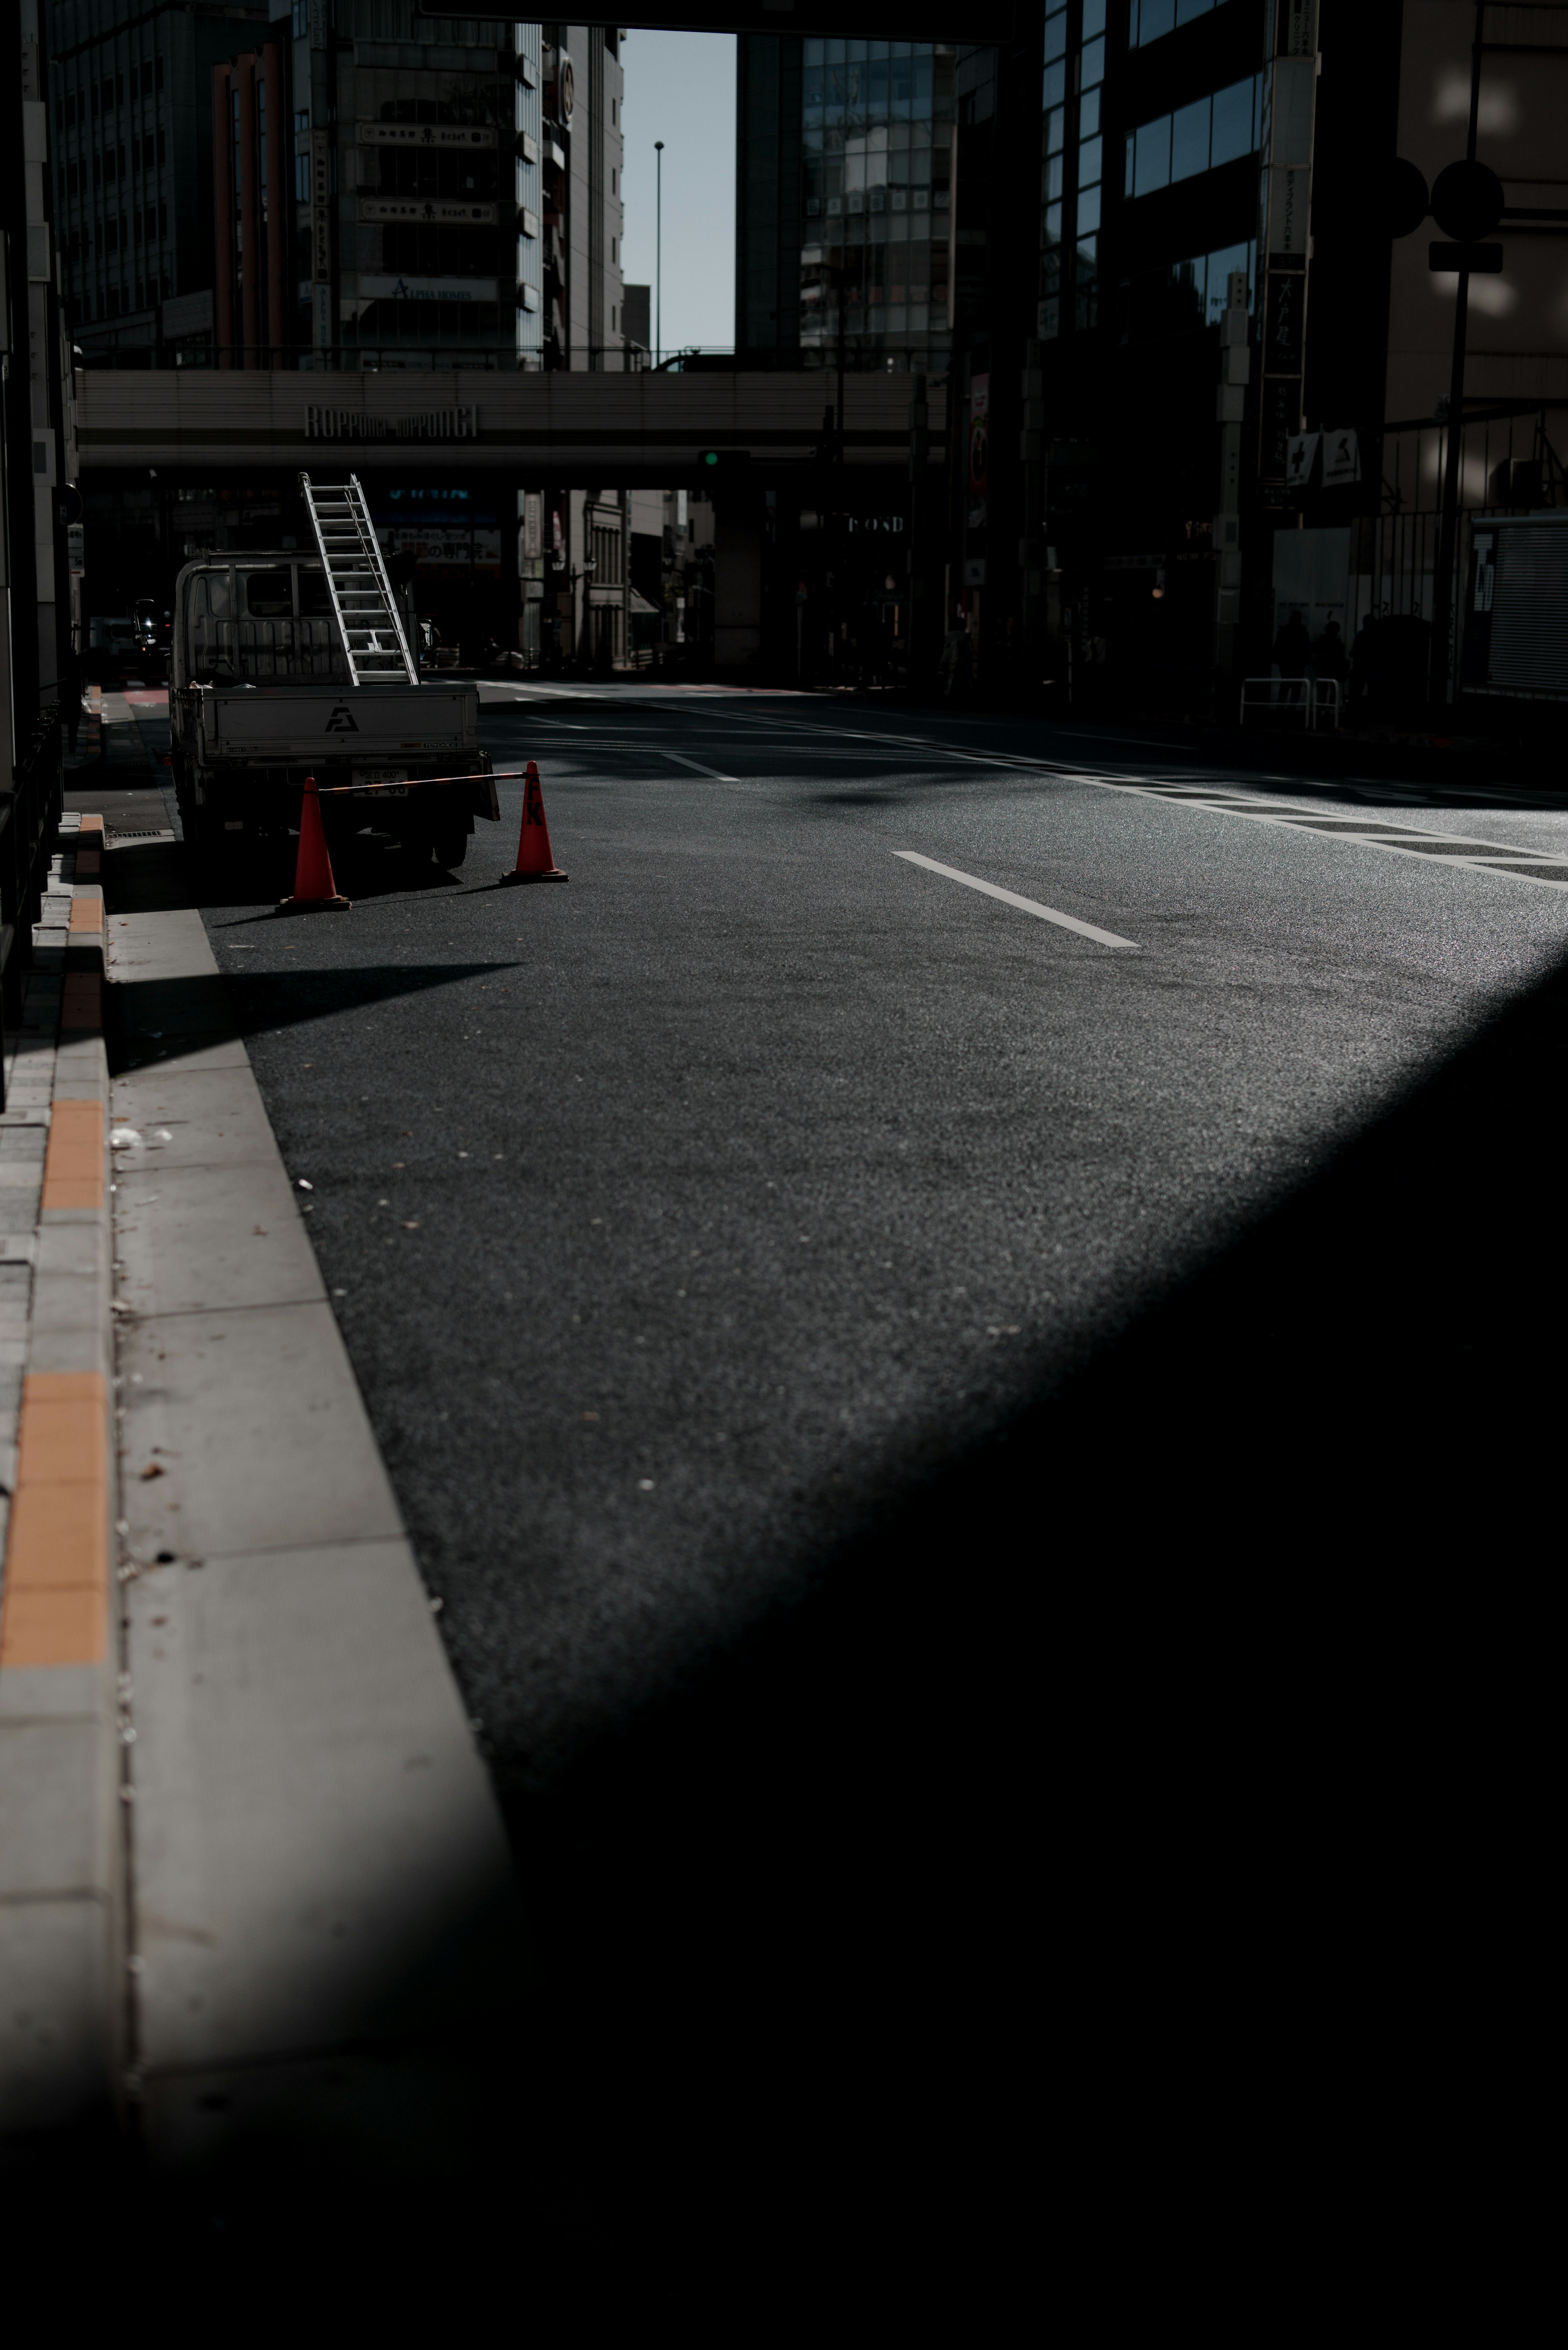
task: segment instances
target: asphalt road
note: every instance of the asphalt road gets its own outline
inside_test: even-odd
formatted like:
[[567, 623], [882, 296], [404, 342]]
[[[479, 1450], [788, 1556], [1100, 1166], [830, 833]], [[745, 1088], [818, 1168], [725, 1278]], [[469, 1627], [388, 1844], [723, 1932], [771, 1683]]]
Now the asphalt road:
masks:
[[[1199, 765], [1180, 741], [750, 697], [516, 699], [497, 689], [483, 724], [497, 766], [538, 759], [563, 888], [506, 890], [521, 787], [454, 876], [410, 876], [370, 847], [338, 871], [352, 913], [279, 921], [266, 894], [203, 909], [343, 1328], [467, 1699], [504, 1796], [538, 1936], [545, 2033], [527, 2158], [534, 2199], [590, 2261], [618, 2246], [901, 2241], [971, 2210], [1021, 2230], [1039, 2185], [1017, 2147], [1042, 2095], [1064, 2106], [1083, 2161], [1059, 2192], [1090, 2227], [1220, 2099], [1242, 2131], [1256, 2095], [1327, 2096], [1364, 2012], [1341, 1960], [1352, 1916], [1392, 1981], [1441, 1907], [1436, 1729], [1465, 1673], [1534, 1645], [1532, 1519], [1560, 1399], [1562, 1125], [1568, 814], [1544, 795], [1460, 795]], [[932, 868], [945, 868], [1127, 943], [1112, 945]], [[1298, 2031], [1274, 2029], [1302, 1968], [1317, 1987]], [[1136, 2083], [1146, 2118], [1132, 2147], [1115, 2118]], [[1513, 873], [1468, 861], [1511, 849], [1535, 860]], [[1412, 1753], [1432, 1773], [1402, 1812]]]

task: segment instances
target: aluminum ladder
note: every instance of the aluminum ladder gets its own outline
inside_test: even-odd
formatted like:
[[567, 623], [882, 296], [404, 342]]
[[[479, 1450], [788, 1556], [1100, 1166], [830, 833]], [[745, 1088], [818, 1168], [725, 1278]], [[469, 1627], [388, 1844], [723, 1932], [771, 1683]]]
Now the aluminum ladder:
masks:
[[358, 477], [351, 475], [346, 485], [313, 485], [307, 473], [300, 473], [299, 484], [323, 564], [333, 610], [352, 684], [400, 683], [418, 685], [420, 681]]

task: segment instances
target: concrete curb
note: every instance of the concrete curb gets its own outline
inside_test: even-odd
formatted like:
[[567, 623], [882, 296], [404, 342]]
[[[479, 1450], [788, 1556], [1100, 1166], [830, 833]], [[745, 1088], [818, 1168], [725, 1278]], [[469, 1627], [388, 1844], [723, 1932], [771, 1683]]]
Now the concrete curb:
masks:
[[129, 1029], [157, 1039], [157, 1051], [116, 1076], [116, 1321], [129, 1787], [126, 2091], [150, 2173], [222, 2198], [242, 2179], [317, 2177], [332, 2194], [372, 2178], [432, 2185], [479, 2177], [513, 2121], [528, 1967], [516, 1885], [499, 1814], [309, 1238], [309, 1211], [284, 1164], [199, 910], [184, 907], [112, 917], [107, 966]]
[[0, 1874], [0, 2151], [110, 2120], [119, 2097], [124, 2007], [119, 1640], [112, 1572], [114, 1519], [109, 1079], [103, 1035], [104, 916], [99, 873], [102, 818], [66, 815], [40, 922], [0, 1142], [1, 1200], [16, 1222], [24, 1170], [37, 1167], [32, 1233], [5, 1232], [0, 1294], [10, 1315], [26, 1285], [25, 1330], [5, 1350], [18, 1409], [14, 1457], [9, 1451], [5, 1586], [0, 1599], [0, 1814], [6, 1825]]

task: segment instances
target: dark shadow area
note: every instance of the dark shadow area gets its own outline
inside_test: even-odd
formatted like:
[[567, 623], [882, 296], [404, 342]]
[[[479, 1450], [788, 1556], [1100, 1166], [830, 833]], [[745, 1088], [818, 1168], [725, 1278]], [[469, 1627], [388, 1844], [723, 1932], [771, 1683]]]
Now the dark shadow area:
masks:
[[[1392, 785], [1431, 792], [1446, 805], [1508, 806], [1530, 811], [1568, 806], [1568, 784], [1559, 743], [1534, 745], [1380, 741], [1349, 731], [1310, 735], [1152, 721], [1146, 731], [1124, 719], [1100, 728], [1087, 717], [1059, 730], [1044, 718], [1027, 730], [1049, 758], [1106, 759], [1125, 765], [1128, 751], [1146, 742], [1150, 759], [1164, 766], [1191, 764], [1251, 785], [1261, 767], [1278, 789], [1282, 775], [1293, 791], [1334, 791], [1338, 786], [1369, 794]], [[988, 731], [1013, 733], [1021, 722], [1000, 712]], [[1058, 732], [1071, 735], [1075, 749], [1063, 754], [1050, 746]]]
[[236, 1035], [246, 1037], [413, 994], [481, 975], [524, 968], [516, 962], [462, 962], [440, 965], [373, 965], [354, 969], [303, 969], [281, 972], [226, 972], [197, 977], [118, 983], [108, 992], [108, 1044], [112, 1076]]
[[169, 812], [161, 793], [151, 784], [122, 788], [99, 788], [74, 776], [67, 781], [64, 802], [67, 808], [102, 815], [109, 838], [163, 830], [170, 825]]
[[978, 1444], [898, 1464], [836, 1552], [801, 1561], [798, 1600], [543, 1791], [522, 1756], [496, 1756], [535, 1960], [510, 2129], [472, 2137], [446, 2183], [320, 2179], [289, 2147], [209, 2183], [151, 2182], [128, 2202], [188, 2277], [329, 2275], [370, 2301], [430, 2290], [462, 2307], [503, 2292], [526, 2320], [621, 2298], [748, 2342], [796, 2307], [965, 2343], [1012, 2339], [1019, 2305], [1092, 2309], [1081, 2330], [1096, 2341], [1200, 2301], [1207, 2332], [1253, 2339], [1261, 2298], [1325, 2321], [1368, 2263], [1431, 2275], [1532, 2228], [1542, 2200], [1532, 2146], [1512, 2119], [1538, 2071], [1554, 1834], [1559, 1476], [1568, 1264], [1561, 1243], [1568, 972], [1557, 971], [1280, 1209], [1064, 1379], [1021, 1394]]
[[1271, 2257], [1292, 2268], [1320, 2231], [1323, 2290], [1368, 2220], [1467, 2197], [1478, 2228], [1504, 2186], [1539, 2200], [1486, 2117], [1538, 2027], [1546, 1891], [1530, 1856], [1552, 1837], [1547, 1752], [1561, 1540], [1554, 1524], [1568, 1273], [1560, 1242], [1568, 976], [1558, 972], [1289, 1203], [1054, 1390], [1034, 1393], [962, 1458], [909, 1461], [849, 1545], [803, 1568], [801, 1602], [544, 1793], [498, 1759], [522, 1879], [553, 1994], [543, 2106], [566, 2168], [654, 2272], [727, 2248], [752, 2276], [866, 2264], [963, 2296], [1027, 2294], [1037, 2259], [1074, 2297], [1096, 2277], [1129, 2310], [1196, 2267], [1223, 2306]]
[[[278, 915], [276, 903], [293, 889], [297, 843], [292, 838], [251, 847], [245, 854], [196, 856], [185, 843], [163, 839], [115, 848], [111, 894], [114, 910], [123, 912], [165, 911], [197, 907], [211, 911], [232, 910], [244, 912], [254, 921], [286, 920], [293, 924], [333, 918], [330, 913]], [[358, 836], [331, 848], [335, 877], [345, 894], [366, 900], [421, 895], [441, 889], [454, 894], [489, 876], [478, 865], [448, 869], [399, 850], [380, 837]], [[106, 817], [112, 840], [115, 826]]]

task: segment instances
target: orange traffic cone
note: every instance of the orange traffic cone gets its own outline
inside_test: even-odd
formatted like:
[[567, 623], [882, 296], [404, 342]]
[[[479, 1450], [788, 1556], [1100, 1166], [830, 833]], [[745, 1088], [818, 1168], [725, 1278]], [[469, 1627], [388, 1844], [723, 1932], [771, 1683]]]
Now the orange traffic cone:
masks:
[[348, 910], [351, 901], [338, 894], [332, 871], [319, 806], [318, 785], [313, 775], [306, 779], [302, 803], [295, 893], [280, 901], [278, 910], [300, 911], [319, 910]]
[[570, 877], [554, 865], [536, 763], [531, 759], [526, 764], [524, 805], [516, 867], [502, 877], [503, 886], [535, 882], [566, 882]]

